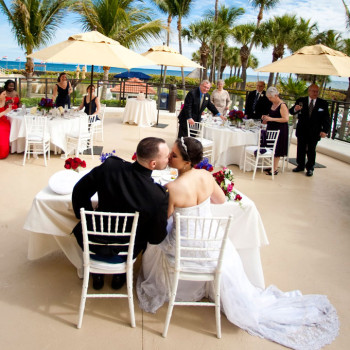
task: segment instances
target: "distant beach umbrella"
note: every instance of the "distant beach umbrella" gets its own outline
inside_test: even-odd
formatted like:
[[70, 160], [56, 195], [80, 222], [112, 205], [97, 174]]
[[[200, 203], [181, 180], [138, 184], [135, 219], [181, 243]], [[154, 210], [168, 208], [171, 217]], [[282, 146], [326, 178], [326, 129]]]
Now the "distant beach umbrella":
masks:
[[350, 77], [350, 57], [343, 53], [332, 49], [326, 46], [319, 44], [311, 46], [306, 46], [300, 49], [290, 56], [287, 57], [265, 66], [256, 69], [257, 72], [271, 72], [288, 73], [301, 74], [324, 75], [329, 75], [346, 77]]
[[114, 78], [119, 78], [123, 79], [136, 78], [143, 80], [148, 80], [152, 77], [144, 73], [140, 72], [126, 71], [127, 72], [120, 73], [114, 76]]

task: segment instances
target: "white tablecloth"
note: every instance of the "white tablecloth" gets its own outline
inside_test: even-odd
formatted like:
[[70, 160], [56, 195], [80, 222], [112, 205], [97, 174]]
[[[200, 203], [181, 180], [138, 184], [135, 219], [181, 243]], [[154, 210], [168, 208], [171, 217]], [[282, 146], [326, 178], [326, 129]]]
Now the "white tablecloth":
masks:
[[[68, 116], [64, 118], [60, 117], [56, 117], [52, 119], [48, 115], [48, 126], [51, 140], [51, 144], [57, 147], [65, 152], [67, 151], [66, 138], [67, 134], [79, 134], [79, 116], [85, 115], [87, 119], [87, 115], [83, 113], [76, 113], [72, 116]], [[18, 112], [12, 112], [8, 115], [11, 125], [10, 137], [11, 153], [19, 153], [24, 152], [25, 144], [25, 124], [23, 115], [20, 111]]]
[[[71, 195], [61, 195], [55, 194], [48, 186], [37, 194], [34, 199], [24, 225], [24, 229], [31, 231], [29, 239], [28, 258], [32, 260], [40, 258], [58, 249], [62, 249], [67, 257], [78, 270], [78, 274], [82, 277], [82, 252], [76, 241], [74, 236], [70, 234], [73, 228], [78, 222], [73, 211], [71, 201]], [[268, 240], [265, 231], [260, 215], [254, 203], [245, 195], [241, 194], [243, 198], [241, 204], [234, 202], [229, 202], [219, 205], [212, 205], [213, 216], [220, 216], [233, 214], [234, 220], [229, 236], [241, 257], [244, 268], [250, 281], [256, 286], [263, 288], [265, 287], [263, 272], [260, 257], [260, 247], [268, 244]]]
[[128, 99], [123, 113], [123, 123], [136, 124], [139, 126], [151, 126], [156, 123], [157, 119], [157, 110], [156, 101], [147, 99], [143, 100], [139, 100], [135, 98], [134, 99], [130, 98], [132, 99]]
[[247, 145], [258, 145], [258, 130], [253, 131], [235, 128], [232, 127], [214, 126], [205, 125], [204, 130], [204, 138], [209, 139], [214, 141], [213, 154], [213, 162], [215, 166], [226, 166], [232, 164], [236, 164], [243, 168], [244, 156], [244, 147]]

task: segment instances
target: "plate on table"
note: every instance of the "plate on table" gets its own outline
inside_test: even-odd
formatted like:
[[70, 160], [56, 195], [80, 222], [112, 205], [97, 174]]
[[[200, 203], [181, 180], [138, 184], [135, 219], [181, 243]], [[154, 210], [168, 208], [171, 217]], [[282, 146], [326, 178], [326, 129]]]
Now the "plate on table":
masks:
[[175, 175], [168, 174], [166, 175], [162, 175], [161, 177], [162, 183], [167, 183], [175, 180], [177, 176]]
[[71, 170], [61, 170], [52, 175], [49, 180], [49, 188], [54, 192], [61, 195], [71, 194], [76, 183], [80, 180], [81, 176], [78, 172]]

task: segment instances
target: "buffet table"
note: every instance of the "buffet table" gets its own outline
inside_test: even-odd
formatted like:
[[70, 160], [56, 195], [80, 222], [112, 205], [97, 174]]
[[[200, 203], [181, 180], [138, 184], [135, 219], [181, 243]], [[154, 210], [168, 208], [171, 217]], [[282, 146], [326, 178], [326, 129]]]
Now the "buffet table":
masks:
[[[66, 138], [66, 134], [78, 134], [79, 130], [80, 116], [86, 116], [86, 129], [87, 127], [87, 114], [80, 112], [76, 112], [71, 115], [67, 115], [63, 117], [59, 117], [47, 116], [48, 120], [48, 126], [51, 144], [65, 152], [67, 151]], [[10, 140], [11, 153], [20, 153], [24, 152], [25, 146], [25, 125], [23, 113], [21, 110], [16, 110], [19, 112], [11, 111], [8, 116], [7, 116], [11, 123]]]
[[258, 129], [254, 129], [250, 130], [248, 129], [225, 126], [217, 124], [212, 125], [206, 123], [204, 126], [204, 138], [214, 141], [213, 154], [213, 165], [223, 167], [232, 164], [239, 165], [241, 169], [243, 168], [244, 158], [244, 149], [246, 145], [258, 145]]
[[[71, 194], [61, 195], [55, 193], [48, 187], [44, 187], [35, 197], [25, 222], [24, 229], [30, 231], [28, 253], [28, 259], [33, 260], [38, 259], [54, 251], [61, 249], [74, 266], [78, 269], [78, 275], [82, 278], [82, 266], [83, 262], [81, 249], [76, 242], [74, 235], [70, 234], [73, 228], [78, 222], [74, 214], [71, 201]], [[253, 201], [243, 194], [241, 194], [243, 198], [241, 203], [235, 202], [228, 202], [218, 205], [212, 205], [212, 211], [214, 216], [224, 216], [233, 215], [233, 224], [229, 236], [241, 257], [246, 274], [252, 283], [256, 286], [263, 288], [265, 287], [263, 272], [260, 257], [260, 247], [269, 244], [260, 215]], [[93, 200], [97, 205], [97, 196]]]
[[123, 123], [136, 124], [142, 127], [146, 127], [151, 126], [155, 124], [157, 120], [157, 110], [156, 101], [147, 99], [141, 100], [136, 99], [138, 98], [131, 98], [127, 100], [127, 102], [123, 114]]

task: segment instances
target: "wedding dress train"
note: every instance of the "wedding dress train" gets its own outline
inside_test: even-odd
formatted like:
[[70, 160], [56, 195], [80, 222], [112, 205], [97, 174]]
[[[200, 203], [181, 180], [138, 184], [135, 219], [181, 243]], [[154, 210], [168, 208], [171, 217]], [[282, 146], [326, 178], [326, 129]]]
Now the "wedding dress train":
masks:
[[[252, 285], [245, 274], [241, 260], [232, 242], [228, 240], [225, 252], [221, 282], [221, 307], [229, 321], [252, 334], [271, 340], [293, 349], [308, 350], [316, 350], [327, 344], [331, 343], [338, 334], [339, 323], [336, 311], [325, 295], [302, 295], [300, 291], [283, 292], [273, 285], [263, 290]], [[210, 205], [210, 198], [196, 206], [187, 208], [176, 208], [168, 223], [168, 236], [160, 245], [148, 245], [147, 249], [143, 256], [142, 267], [137, 283], [137, 293], [140, 307], [147, 312], [155, 313], [168, 299], [165, 277], [162, 266], [162, 254], [174, 256], [175, 238], [175, 229], [172, 218], [178, 212], [184, 215], [202, 216], [206, 217], [211, 216]], [[203, 282], [179, 281], [176, 301], [199, 301], [205, 296], [205, 288]]]

